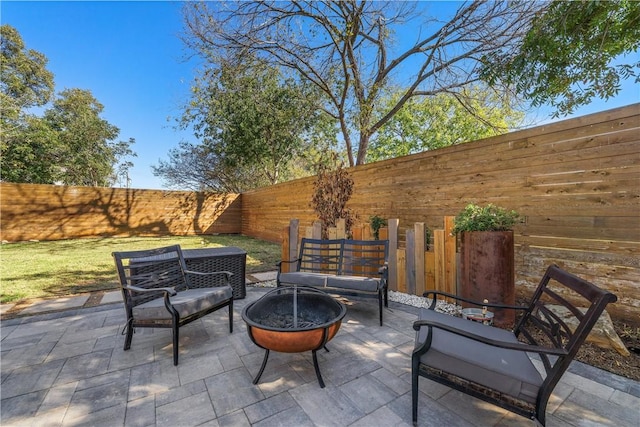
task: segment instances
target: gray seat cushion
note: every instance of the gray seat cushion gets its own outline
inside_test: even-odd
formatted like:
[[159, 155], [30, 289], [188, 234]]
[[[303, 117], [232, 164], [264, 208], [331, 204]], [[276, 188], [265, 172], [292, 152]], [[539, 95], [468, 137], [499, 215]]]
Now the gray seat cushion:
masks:
[[[525, 352], [494, 347], [433, 327], [433, 336], [431, 348], [421, 358], [421, 363], [496, 390], [531, 403], [535, 403], [538, 391], [543, 381], [541, 376]], [[491, 339], [511, 343], [518, 343], [517, 339], [512, 332], [422, 308], [418, 318], [425, 320], [432, 320]], [[428, 335], [428, 327], [422, 327], [416, 334], [416, 344], [425, 340]]]
[[280, 273], [279, 278], [280, 282], [286, 284], [291, 284], [311, 286], [320, 287], [326, 287], [327, 278], [332, 276], [328, 274], [321, 273], [305, 272], [289, 272], [287, 273]]
[[[177, 295], [170, 297], [171, 303], [178, 312], [181, 318], [206, 310], [227, 300], [231, 299], [233, 292], [231, 286], [222, 286], [220, 287], [190, 289], [179, 292]], [[164, 303], [164, 298], [157, 298], [133, 308], [133, 317], [136, 319], [171, 319], [171, 316]]]
[[377, 292], [380, 286], [381, 280], [372, 278], [353, 276], [331, 276], [327, 278], [327, 287], [368, 292]]

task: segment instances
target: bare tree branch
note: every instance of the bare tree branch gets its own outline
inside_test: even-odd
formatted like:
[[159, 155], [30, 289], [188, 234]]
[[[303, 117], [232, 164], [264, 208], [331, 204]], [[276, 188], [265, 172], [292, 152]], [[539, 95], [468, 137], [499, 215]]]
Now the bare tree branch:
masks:
[[[420, 4], [409, 2], [372, 2], [360, 0], [334, 1], [325, 0], [284, 2], [256, 1], [221, 3], [190, 3], [185, 4], [186, 44], [214, 63], [216, 57], [240, 51], [248, 51], [286, 68], [319, 88], [326, 97], [323, 110], [338, 120], [351, 166], [364, 163], [370, 138], [414, 96], [434, 96], [439, 93], [456, 93], [476, 82], [482, 61], [489, 54], [509, 51], [518, 47], [534, 16], [544, 10], [547, 4], [540, 2], [495, 2], [473, 1], [463, 3], [451, 18], [437, 26], [437, 20], [416, 13]], [[402, 51], [393, 37], [416, 16], [421, 18], [421, 32], [432, 31]], [[391, 87], [405, 88], [397, 103], [381, 114], [373, 114], [386, 90]], [[459, 96], [458, 101], [465, 105], [465, 97]]]

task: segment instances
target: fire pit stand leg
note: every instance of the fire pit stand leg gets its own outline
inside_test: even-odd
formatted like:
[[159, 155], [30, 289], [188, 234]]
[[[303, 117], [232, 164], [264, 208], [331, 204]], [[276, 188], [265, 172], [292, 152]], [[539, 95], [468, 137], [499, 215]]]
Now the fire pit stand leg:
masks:
[[258, 383], [265, 368], [267, 363], [268, 358], [270, 351], [269, 349], [265, 349], [265, 355], [260, 369], [258, 373], [254, 379], [253, 382], [254, 385], [258, 384]]
[[325, 388], [325, 384], [322, 378], [319, 367], [317, 357], [317, 350], [313, 350], [312, 353], [314, 365], [315, 370], [318, 381], [321, 388]]

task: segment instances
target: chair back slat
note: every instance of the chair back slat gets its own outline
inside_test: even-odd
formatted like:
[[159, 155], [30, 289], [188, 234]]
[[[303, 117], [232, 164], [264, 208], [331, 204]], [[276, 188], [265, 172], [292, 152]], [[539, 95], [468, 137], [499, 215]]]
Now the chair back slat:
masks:
[[[532, 298], [529, 307], [516, 326], [514, 333], [525, 338], [527, 342], [538, 346], [560, 348], [567, 352], [566, 356], [559, 357], [553, 360], [545, 354], [539, 354], [547, 372], [547, 381], [556, 383], [564, 372], [604, 310], [607, 304], [615, 302], [617, 298], [614, 294], [602, 289], [587, 281], [559, 268], [555, 265], [550, 265], [541, 280]], [[568, 321], [572, 316], [576, 320], [572, 322]]]
[[125, 303], [129, 309], [154, 299], [163, 297], [162, 293], [144, 294], [127, 290], [124, 286], [134, 286], [146, 289], [165, 288], [174, 288], [177, 292], [188, 288], [187, 278], [185, 274], [186, 266], [180, 246], [175, 245], [166, 247], [149, 250], [118, 252], [113, 253]]

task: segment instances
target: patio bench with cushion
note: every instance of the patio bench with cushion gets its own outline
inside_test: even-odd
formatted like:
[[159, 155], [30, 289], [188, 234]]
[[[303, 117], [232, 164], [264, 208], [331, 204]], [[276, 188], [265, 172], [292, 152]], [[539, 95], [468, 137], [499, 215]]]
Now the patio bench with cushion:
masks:
[[[467, 302], [471, 301], [444, 292], [426, 291], [423, 296], [433, 299], [430, 307], [421, 310], [418, 320], [412, 325], [416, 331], [415, 348], [412, 354], [412, 418], [416, 425], [418, 412], [418, 378], [422, 376], [486, 401], [545, 425], [546, 406], [551, 393], [608, 303], [616, 302], [616, 296], [552, 264], [547, 270], [528, 305], [520, 307], [474, 302], [480, 306], [519, 310], [522, 314], [513, 331], [506, 330], [441, 313], [434, 310], [439, 295]], [[574, 330], [545, 304], [564, 305], [579, 321]], [[537, 354], [543, 366], [539, 371], [528, 354]], [[581, 304], [589, 308], [585, 311], [578, 309]]]
[[[121, 286], [127, 319], [124, 351], [130, 348], [135, 327], [171, 328], [173, 339], [173, 357], [174, 365], [178, 365], [178, 356], [179, 328], [212, 312], [228, 306], [229, 331], [233, 333], [233, 288], [228, 284], [232, 273], [227, 271], [211, 272], [196, 272], [187, 270], [183, 253], [179, 245], [148, 250], [117, 252], [113, 254]], [[193, 276], [214, 278], [218, 275], [221, 280], [207, 280], [211, 287], [191, 286], [191, 280]]]
[[[327, 240], [303, 238], [300, 245], [299, 258], [278, 263], [277, 286], [290, 285], [303, 285], [321, 288], [326, 291], [343, 295], [374, 296], [378, 298], [380, 326], [383, 324], [383, 304], [388, 307], [388, 240], [377, 240], [371, 241], [365, 240], [333, 239]], [[283, 264], [294, 264], [295, 271], [289, 272], [283, 272]]]

